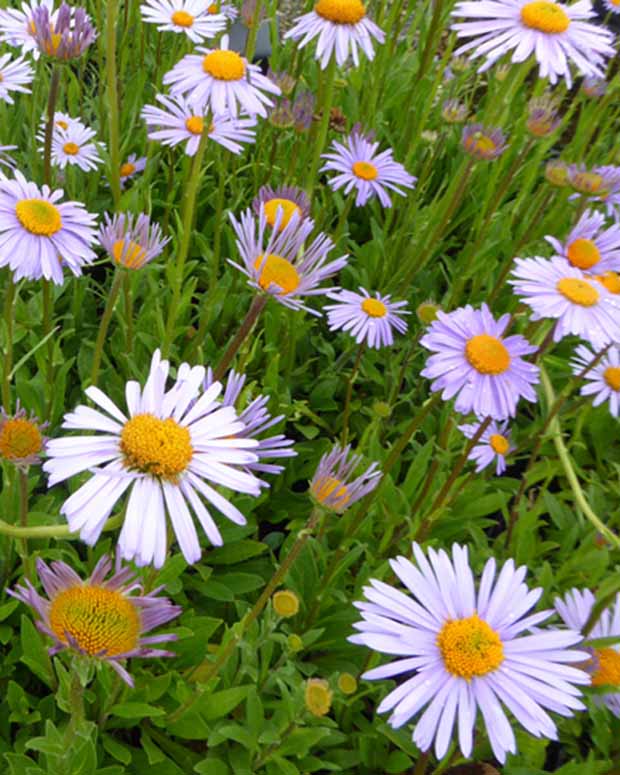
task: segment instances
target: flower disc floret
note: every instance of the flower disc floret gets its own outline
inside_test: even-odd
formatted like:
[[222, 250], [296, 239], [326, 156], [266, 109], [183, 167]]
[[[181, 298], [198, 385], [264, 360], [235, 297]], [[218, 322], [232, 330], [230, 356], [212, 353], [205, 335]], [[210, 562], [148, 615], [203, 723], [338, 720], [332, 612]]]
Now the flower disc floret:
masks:
[[124, 456], [125, 467], [133, 469], [174, 482], [192, 461], [193, 451], [189, 429], [178, 424], [173, 418], [160, 419], [149, 413], [135, 415], [125, 424], [121, 432], [120, 448]]
[[141, 245], [136, 242], [132, 241], [127, 242], [121, 239], [115, 242], [112, 249], [112, 254], [114, 259], [117, 264], [121, 264], [128, 268], [137, 268], [143, 265], [147, 257], [147, 252]]
[[280, 288], [279, 295], [291, 293], [299, 287], [301, 280], [300, 276], [296, 269], [291, 262], [281, 256], [274, 254], [268, 254], [266, 258], [260, 254], [254, 265], [255, 270], [259, 270], [258, 283], [262, 289], [267, 290], [272, 286], [276, 286]]
[[595, 275], [594, 279], [606, 288], [611, 294], [618, 295], [620, 294], [620, 276], [619, 272], [609, 271], [599, 275]]
[[203, 70], [217, 80], [228, 81], [238, 81], [242, 79], [246, 72], [246, 67], [242, 57], [236, 52], [229, 50], [222, 49], [212, 51], [204, 56], [203, 63]]
[[295, 214], [302, 216], [302, 211], [298, 204], [291, 200], [280, 198], [274, 198], [265, 202], [263, 206], [264, 211], [267, 222], [272, 228], [275, 227], [279, 209], [282, 210], [280, 225], [280, 229], [285, 228]]
[[62, 220], [60, 212], [57, 207], [47, 200], [36, 198], [24, 199], [16, 203], [15, 208], [16, 215], [18, 220], [23, 227], [32, 234], [39, 236], [52, 236], [61, 230], [62, 226]]
[[172, 13], [171, 19], [172, 23], [178, 26], [184, 27], [188, 28], [192, 26], [194, 22], [194, 18], [191, 14], [183, 10], [179, 10]]
[[533, 2], [526, 3], [521, 9], [521, 19], [524, 25], [532, 29], [549, 34], [556, 34], [564, 32], [569, 28], [571, 22], [569, 17], [562, 7], [556, 3], [545, 0], [536, 0]]
[[339, 507], [345, 507], [350, 499], [346, 485], [342, 481], [335, 477], [331, 476], [327, 476], [318, 480], [312, 484], [311, 490], [316, 499], [321, 503], [325, 503], [330, 496], [338, 501]]
[[465, 618], [447, 621], [443, 626], [437, 637], [437, 641], [446, 670], [452, 674], [470, 681], [475, 676], [483, 676], [497, 669], [502, 663], [504, 659], [504, 653], [502, 643], [498, 633], [494, 630], [484, 621], [475, 614]]
[[41, 452], [43, 443], [43, 437], [37, 425], [33, 422], [23, 417], [13, 417], [0, 424], [0, 457], [9, 460], [20, 460], [28, 458]]
[[201, 135], [204, 129], [204, 120], [201, 116], [193, 115], [186, 119], [185, 124], [186, 129], [191, 133], [195, 135]]
[[353, 173], [360, 179], [368, 181], [375, 180], [378, 176], [378, 170], [372, 163], [363, 161], [355, 161], [352, 167]]
[[77, 155], [80, 150], [79, 146], [73, 142], [66, 142], [63, 147], [64, 152], [69, 155]]
[[613, 390], [620, 393], [620, 367], [611, 366], [606, 368], [603, 374], [606, 384]]
[[593, 284], [587, 281], [577, 278], [567, 277], [559, 280], [557, 284], [557, 290], [567, 299], [574, 304], [584, 307], [591, 307], [597, 304], [600, 298], [600, 294]]
[[500, 434], [492, 434], [489, 438], [489, 442], [494, 452], [495, 452], [499, 455], [505, 456], [509, 452], [510, 448], [510, 443], [508, 439], [504, 436]]
[[595, 655], [596, 669], [592, 677], [592, 686], [612, 686], [620, 689], [620, 653], [612, 648], [595, 649]]
[[509, 367], [511, 362], [510, 355], [506, 347], [500, 339], [486, 334], [481, 334], [475, 336], [468, 340], [465, 349], [466, 357], [468, 361], [479, 373], [489, 375], [496, 375], [504, 373]]
[[362, 309], [369, 317], [376, 318], [381, 318], [385, 317], [388, 311], [386, 305], [380, 300], [368, 297], [364, 299], [361, 304]]
[[327, 20], [337, 24], [356, 24], [362, 20], [366, 14], [365, 6], [361, 0], [318, 0], [314, 8], [315, 13]]
[[579, 238], [570, 243], [567, 249], [567, 254], [569, 262], [583, 271], [591, 268], [600, 262], [601, 258], [601, 254], [595, 242], [591, 239]]
[[127, 161], [126, 163], [122, 164], [120, 168], [120, 177], [122, 178], [127, 177], [133, 174], [136, 170], [136, 165]]

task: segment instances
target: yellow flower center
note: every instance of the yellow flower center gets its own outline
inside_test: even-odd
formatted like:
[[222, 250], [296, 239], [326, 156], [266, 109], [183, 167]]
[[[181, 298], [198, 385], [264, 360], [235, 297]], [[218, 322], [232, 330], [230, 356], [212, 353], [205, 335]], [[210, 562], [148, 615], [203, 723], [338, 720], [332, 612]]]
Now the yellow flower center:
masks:
[[577, 278], [561, 278], [557, 284], [557, 290], [567, 299], [574, 304], [585, 307], [590, 307], [596, 305], [600, 297], [599, 293], [593, 285], [587, 281]]
[[51, 40], [45, 43], [45, 48], [46, 52], [49, 56], [53, 56], [57, 53], [59, 45], [62, 39], [62, 35], [58, 33], [53, 33], [50, 27]]
[[620, 653], [611, 648], [604, 648], [600, 649], [595, 649], [596, 660], [598, 665], [597, 669], [592, 678], [592, 685], [597, 686], [613, 686], [620, 687]]
[[437, 636], [437, 643], [447, 671], [468, 681], [475, 676], [483, 676], [497, 669], [502, 663], [504, 659], [503, 646], [499, 634], [475, 614], [471, 617], [447, 621]]
[[364, 4], [359, 0], [318, 0], [313, 10], [323, 18], [338, 24], [355, 24], [365, 17], [366, 13]]
[[146, 258], [146, 250], [140, 244], [133, 241], [118, 240], [114, 244], [112, 250], [113, 258], [117, 264], [121, 264], [127, 268], [134, 269], [142, 266]]
[[57, 126], [58, 126], [65, 130], [68, 129], [68, 125], [69, 126], [67, 122], [63, 120], [58, 120], [55, 122]]
[[611, 294], [620, 294], [620, 274], [612, 271], [609, 271], [601, 275], [597, 275], [592, 278], [604, 286]]
[[244, 76], [246, 71], [246, 67], [242, 58], [238, 53], [228, 50], [215, 50], [205, 56], [203, 60], [203, 71], [218, 80], [231, 81], [236, 81], [241, 80]]
[[353, 173], [359, 178], [368, 181], [375, 180], [378, 176], [378, 170], [371, 162], [358, 161], [353, 164], [352, 169]]
[[486, 157], [496, 152], [497, 147], [492, 138], [479, 131], [467, 137], [464, 144], [467, 151], [475, 155]]
[[183, 27], [188, 28], [192, 26], [194, 22], [194, 17], [190, 14], [183, 10], [179, 10], [174, 12], [171, 17], [171, 20], [174, 25]]
[[40, 236], [50, 236], [58, 232], [62, 227], [62, 221], [60, 213], [57, 207], [47, 200], [34, 198], [19, 200], [16, 205], [16, 215], [21, 225], [28, 231], [33, 234]]
[[504, 372], [509, 368], [511, 361], [511, 356], [502, 341], [488, 334], [482, 334], [473, 337], [467, 341], [465, 349], [465, 356], [470, 365], [482, 374], [494, 375], [498, 375]]
[[339, 508], [345, 506], [350, 499], [346, 485], [343, 484], [342, 481], [334, 477], [329, 476], [318, 480], [314, 485], [312, 489], [313, 494], [322, 504], [331, 496], [338, 499], [337, 505]]
[[193, 456], [190, 433], [188, 429], [180, 425], [172, 418], [160, 419], [149, 413], [135, 415], [124, 426], [121, 432], [120, 448], [124, 456], [124, 463], [127, 468], [133, 469], [174, 482], [178, 480], [179, 475], [187, 468]]
[[620, 392], [620, 367], [608, 367], [604, 373], [604, 377], [605, 381], [610, 388], [616, 392]]
[[204, 121], [202, 117], [194, 115], [186, 119], [185, 124], [186, 128], [189, 132], [193, 134], [198, 135], [202, 134], [204, 127]]
[[582, 193], [595, 193], [599, 192], [604, 181], [603, 176], [597, 173], [591, 172], [582, 172], [574, 174], [571, 181], [573, 188]]
[[120, 176], [123, 178], [127, 177], [133, 174], [137, 168], [133, 163], [127, 162], [122, 164], [120, 170]]
[[309, 679], [306, 684], [305, 697], [305, 704], [307, 709], [314, 715], [319, 717], [327, 714], [330, 710], [333, 694], [329, 687], [327, 681], [319, 679]]
[[68, 142], [63, 146], [63, 150], [66, 154], [74, 156], [78, 154], [80, 149], [76, 143], [72, 142]]
[[218, 14], [219, 12], [219, 8], [217, 3], [213, 3], [208, 7], [207, 12], [209, 14]]
[[580, 238], [575, 240], [568, 246], [567, 255], [571, 264], [583, 270], [589, 269], [601, 261], [601, 253], [593, 240]]
[[354, 694], [357, 690], [357, 681], [355, 677], [349, 673], [345, 672], [340, 674], [337, 681], [338, 687], [345, 695], [349, 695]]
[[370, 317], [377, 318], [383, 318], [387, 313], [387, 308], [384, 303], [376, 299], [370, 298], [365, 298], [361, 305], [362, 310]]
[[507, 438], [500, 434], [492, 434], [489, 438], [490, 445], [496, 454], [503, 456], [507, 454], [510, 446]]
[[263, 206], [265, 216], [268, 224], [273, 228], [275, 225], [278, 209], [281, 208], [283, 212], [279, 230], [283, 230], [288, 224], [295, 213], [301, 216], [301, 208], [292, 200], [280, 198], [274, 198], [265, 202]]
[[272, 601], [274, 609], [278, 615], [284, 618], [289, 618], [295, 616], [299, 610], [299, 598], [291, 590], [280, 590], [273, 595]]
[[[276, 254], [269, 254], [264, 262], [257, 281], [261, 288], [268, 290], [271, 285], [276, 285], [281, 289], [278, 295], [283, 295], [295, 291], [299, 286], [301, 279], [296, 269], [290, 261]], [[255, 270], [259, 270], [264, 258], [262, 253], [258, 257], [254, 265]]]
[[103, 587], [91, 586], [78, 586], [62, 591], [52, 599], [49, 616], [50, 628], [61, 642], [67, 644], [70, 635], [80, 649], [92, 656], [105, 652], [105, 656], [117, 656], [131, 651], [138, 645], [141, 628], [140, 618], [136, 608], [125, 595], [118, 591]]
[[535, 0], [524, 5], [521, 9], [521, 20], [525, 26], [549, 34], [558, 34], [566, 31], [570, 25], [570, 18], [564, 9], [558, 4], [544, 0]]
[[36, 424], [22, 417], [18, 417], [6, 420], [0, 427], [0, 457], [10, 460], [20, 460], [39, 453], [42, 448], [42, 436]]

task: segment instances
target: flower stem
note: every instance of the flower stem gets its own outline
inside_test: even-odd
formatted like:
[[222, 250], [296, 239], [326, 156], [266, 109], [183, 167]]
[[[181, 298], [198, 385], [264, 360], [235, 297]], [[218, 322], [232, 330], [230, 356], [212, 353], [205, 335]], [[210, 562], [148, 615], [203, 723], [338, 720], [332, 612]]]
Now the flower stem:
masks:
[[3, 369], [2, 398], [3, 407], [7, 415], [11, 410], [11, 398], [10, 387], [11, 373], [13, 365], [13, 336], [14, 314], [16, 291], [16, 286], [13, 280], [13, 276], [9, 274], [5, 293], [4, 316], [7, 337]]
[[50, 83], [47, 106], [47, 115], [44, 138], [43, 173], [43, 180], [45, 184], [50, 185], [51, 181], [51, 152], [53, 131], [55, 110], [59, 92], [60, 78], [60, 67], [54, 63], [52, 66]]
[[91, 375], [91, 385], [96, 386], [98, 379], [104, 344], [115, 305], [121, 288], [122, 280], [122, 271], [120, 267], [117, 267], [100, 324], [95, 346]]
[[335, 83], [337, 67], [335, 52], [330, 59], [324, 79], [323, 98], [319, 111], [320, 115], [320, 123], [317, 137], [314, 144], [314, 151], [308, 174], [306, 185], [306, 192], [311, 195], [315, 184], [320, 162], [320, 158], [326, 142], [329, 127], [330, 115], [335, 89]]
[[250, 332], [267, 302], [268, 297], [264, 294], [258, 294], [254, 298], [245, 318], [238, 330], [235, 336], [230, 343], [214, 372], [214, 380], [219, 380], [223, 377], [241, 346]]
[[118, 105], [116, 57], [116, 40], [117, 30], [118, 0], [107, 0], [106, 37], [106, 64], [107, 86], [107, 99], [110, 153], [110, 172], [109, 179], [115, 210], [119, 209], [121, 196], [120, 181], [119, 113]]
[[43, 279], [42, 289], [43, 299], [43, 336], [47, 341], [46, 347], [47, 349], [47, 378], [48, 398], [45, 416], [49, 418], [51, 415], [54, 393], [54, 343], [51, 335], [53, 323], [53, 296], [52, 285], [49, 280]]
[[[218, 158], [219, 176], [215, 218], [214, 225], [214, 232], [213, 255], [211, 273], [211, 291], [215, 288], [218, 279], [222, 237], [222, 218], [224, 205], [229, 155], [227, 153], [222, 160]], [[202, 318], [208, 320], [209, 316], [206, 313]], [[202, 319], [199, 329], [202, 327]]]
[[126, 355], [131, 356], [133, 349], [133, 308], [131, 284], [131, 276], [128, 270], [124, 274], [122, 283], [123, 287], [124, 301], [124, 310], [126, 322]]
[[246, 43], [245, 56], [249, 63], [251, 63], [253, 59], [255, 51], [259, 25], [260, 16], [263, 4], [263, 0], [255, 0], [255, 6]]
[[[18, 471], [19, 498], [20, 504], [20, 525], [24, 530], [28, 530], [28, 474], [27, 469], [20, 467]], [[22, 551], [22, 558], [26, 577], [34, 581], [34, 570], [31, 557], [29, 555], [27, 535], [23, 535], [20, 539]]]
[[350, 409], [350, 405], [352, 396], [353, 384], [357, 375], [360, 366], [361, 360], [365, 348], [365, 344], [363, 340], [358, 348], [353, 368], [347, 382], [347, 388], [343, 416], [342, 439], [341, 443], [344, 448], [347, 442]]
[[[5, 535], [17, 539], [28, 538], [33, 539], [64, 538], [65, 540], [78, 539], [79, 533], [72, 533], [68, 525], [23, 526], [12, 525], [0, 519], [0, 535]], [[107, 521], [102, 530], [107, 531], [116, 529], [122, 523], [122, 517], [116, 516]]]

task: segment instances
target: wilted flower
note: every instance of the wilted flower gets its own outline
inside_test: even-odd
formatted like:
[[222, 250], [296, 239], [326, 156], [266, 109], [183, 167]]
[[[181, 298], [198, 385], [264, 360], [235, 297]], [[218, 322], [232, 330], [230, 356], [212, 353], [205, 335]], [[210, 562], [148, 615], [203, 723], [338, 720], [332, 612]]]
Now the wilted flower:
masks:
[[559, 160], [552, 160], [545, 165], [545, 179], [551, 184], [558, 187], [565, 187], [570, 185], [569, 174], [569, 168], [567, 164]]
[[315, 98], [311, 92], [307, 91], [302, 91], [297, 93], [295, 100], [292, 107], [293, 120], [296, 131], [301, 133], [309, 130], [312, 124], [314, 114]]

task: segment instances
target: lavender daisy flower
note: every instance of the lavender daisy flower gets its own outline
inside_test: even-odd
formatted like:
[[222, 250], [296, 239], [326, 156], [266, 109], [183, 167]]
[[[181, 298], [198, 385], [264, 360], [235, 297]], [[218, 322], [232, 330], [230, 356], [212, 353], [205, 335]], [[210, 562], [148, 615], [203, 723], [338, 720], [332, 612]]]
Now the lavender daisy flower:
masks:
[[582, 165], [570, 165], [568, 169], [568, 177], [569, 183], [577, 193], [570, 196], [570, 200], [578, 199], [580, 195], [585, 196], [604, 205], [607, 215], [616, 220], [620, 220], [620, 167], [613, 165], [600, 166], [589, 170]]
[[0, 458], [22, 468], [26, 468], [30, 465], [40, 463], [40, 457], [45, 447], [46, 439], [41, 432], [48, 423], [40, 423], [34, 415], [29, 416], [25, 410], [19, 407], [19, 402], [13, 415], [7, 414], [4, 407], [0, 407]]
[[29, 0], [20, 3], [20, 8], [12, 8], [0, 9], [0, 40], [12, 46], [20, 47], [23, 54], [31, 53], [36, 60], [41, 55], [33, 33], [34, 26], [33, 15], [34, 11], [41, 6], [47, 7], [52, 20], [55, 21], [58, 12], [54, 10], [54, 0]]
[[558, 255], [563, 257], [573, 266], [585, 272], [591, 272], [595, 274], [602, 274], [608, 271], [620, 271], [620, 225], [616, 224], [604, 230], [605, 218], [601, 213], [586, 210], [572, 230], [564, 243], [549, 235], [544, 238], [550, 243]]
[[377, 292], [373, 296], [361, 286], [358, 293], [345, 290], [328, 294], [328, 298], [338, 302], [324, 307], [328, 314], [329, 329], [332, 331], [341, 329], [350, 333], [358, 344], [365, 343], [370, 347], [378, 349], [394, 344], [393, 329], [404, 334], [407, 329], [407, 324], [400, 316], [411, 314], [402, 308], [407, 306], [407, 301], [392, 302], [390, 295], [383, 296]]
[[140, 7], [142, 17], [145, 22], [158, 25], [157, 30], [162, 31], [170, 31], [186, 35], [189, 39], [195, 43], [214, 36], [226, 28], [226, 20], [223, 15], [207, 13], [204, 4], [204, 0], [147, 0]]
[[533, 629], [554, 612], [547, 610], [527, 615], [540, 598], [542, 588], [529, 590], [524, 582], [526, 567], [515, 568], [512, 558], [504, 564], [496, 579], [496, 559], [486, 561], [477, 592], [466, 546], [452, 545], [452, 559], [444, 550], [428, 549], [427, 557], [416, 542], [412, 546], [416, 564], [401, 556], [389, 563], [409, 594], [375, 579], [363, 590], [368, 602], [355, 603], [363, 618], [353, 626], [360, 632], [348, 640], [399, 658], [363, 674], [369, 680], [391, 678], [407, 673], [414, 673], [388, 694], [377, 709], [379, 713], [393, 711], [387, 722], [394, 728], [400, 728], [427, 705], [416, 725], [412, 740], [424, 752], [434, 746], [438, 760], [448, 751], [456, 723], [460, 750], [466, 758], [472, 755], [475, 722], [479, 709], [495, 756], [503, 764], [507, 753], [517, 752], [514, 732], [502, 704], [530, 734], [556, 740], [557, 728], [545, 708], [566, 717], [584, 708], [577, 685], [587, 685], [590, 681], [588, 674], [570, 664], [587, 660], [587, 653], [569, 648], [582, 640], [580, 634], [571, 630]]
[[620, 13], [620, 0], [603, 0], [604, 5], [607, 10], [614, 14]]
[[321, 232], [308, 246], [304, 246], [314, 228], [314, 220], [301, 218], [295, 212], [285, 229], [279, 229], [283, 211], [278, 209], [276, 221], [268, 239], [264, 239], [268, 224], [264, 211], [259, 214], [258, 224], [249, 207], [242, 215], [239, 222], [231, 212], [230, 218], [237, 237], [236, 244], [243, 261], [243, 265], [228, 261], [247, 276], [251, 286], [270, 295], [283, 305], [296, 310], [302, 309], [319, 317], [321, 313], [306, 306], [301, 297], [320, 295], [338, 289], [334, 287], [317, 287], [325, 280], [341, 270], [346, 265], [348, 256], [344, 255], [326, 264], [328, 254], [334, 247], [332, 240]]
[[294, 186], [281, 186], [275, 189], [270, 186], [266, 185], [260, 188], [258, 194], [253, 201], [252, 206], [257, 216], [263, 211], [268, 224], [273, 228], [280, 210], [282, 211], [280, 219], [280, 231], [286, 227], [295, 213], [302, 218], [307, 218], [310, 213], [310, 200], [303, 190]]
[[97, 169], [102, 162], [99, 152], [102, 147], [101, 143], [90, 142], [96, 135], [95, 130], [82, 126], [72, 126], [65, 130], [60, 128], [54, 131], [52, 137], [52, 163], [63, 170], [67, 165], [77, 166], [85, 172]]
[[315, 473], [310, 483], [310, 494], [318, 503], [321, 507], [340, 514], [377, 487], [382, 476], [377, 463], [373, 463], [360, 475], [355, 478], [353, 476], [363, 459], [361, 455], [351, 455], [351, 445], [344, 447], [336, 445], [332, 450], [321, 457]]
[[15, 91], [23, 93], [30, 93], [28, 86], [32, 81], [34, 76], [34, 71], [29, 62], [25, 61], [22, 56], [12, 61], [9, 54], [5, 54], [0, 57], [0, 98], [9, 104], [15, 103], [10, 92]]
[[120, 166], [120, 182], [121, 188], [124, 188], [128, 181], [146, 168], [147, 157], [139, 157], [139, 159], [135, 153], [129, 155], [126, 161]]
[[500, 156], [507, 148], [505, 136], [501, 130], [497, 128], [487, 128], [478, 123], [464, 127], [461, 142], [464, 149], [469, 155], [478, 160], [491, 160]]
[[226, 20], [231, 21], [235, 20], [239, 14], [239, 13], [235, 6], [230, 3], [222, 2], [218, 0], [215, 2], [209, 2], [209, 0], [203, 0], [203, 6], [205, 6], [205, 13], [214, 15], [219, 14], [224, 16]]
[[404, 167], [393, 159], [393, 151], [389, 149], [377, 154], [379, 143], [371, 141], [369, 137], [355, 130], [343, 142], [333, 141], [331, 146], [332, 152], [321, 156], [328, 161], [320, 171], [334, 171], [338, 173], [329, 183], [333, 190], [338, 190], [344, 186], [344, 192], [347, 196], [354, 188], [357, 192], [355, 204], [359, 207], [364, 205], [374, 196], [378, 197], [383, 207], [390, 207], [392, 203], [386, 189], [391, 190], [400, 195], [406, 196], [399, 186], [412, 189], [417, 179], [409, 174]]
[[240, 108], [251, 116], [267, 117], [266, 107], [271, 107], [273, 103], [263, 92], [279, 95], [281, 90], [262, 74], [259, 67], [250, 63], [234, 51], [228, 49], [228, 36], [223, 36], [220, 49], [197, 48], [198, 54], [188, 54], [164, 76], [163, 83], [170, 86], [170, 92], [172, 96], [184, 95], [196, 105], [202, 106], [204, 113], [208, 111], [214, 115], [229, 114], [236, 119]]
[[551, 95], [546, 95], [531, 99], [528, 104], [528, 117], [526, 121], [526, 127], [529, 133], [536, 137], [546, 137], [558, 128], [560, 123], [560, 119], [557, 114], [557, 100]]
[[620, 409], [620, 349], [615, 346], [610, 347], [595, 366], [589, 367], [597, 355], [584, 345], [579, 345], [575, 351], [575, 355], [571, 362], [572, 371], [576, 376], [581, 374], [587, 369], [587, 373], [582, 377], [584, 383], [579, 391], [582, 396], [594, 395], [592, 405], [596, 407], [607, 401], [609, 402], [609, 410], [613, 417], [618, 417]]
[[368, 59], [372, 61], [374, 57], [372, 38], [381, 44], [385, 42], [385, 33], [366, 16], [366, 10], [362, 0], [317, 0], [312, 11], [297, 18], [293, 27], [285, 34], [284, 38], [298, 41], [301, 49], [314, 39], [318, 38], [316, 57], [322, 69], [326, 68], [333, 55], [338, 65], [343, 66], [351, 55], [355, 66], [359, 66], [359, 48], [363, 51]]
[[67, 436], [49, 441], [44, 469], [49, 474], [49, 487], [87, 470], [94, 475], [64, 502], [60, 512], [66, 516], [72, 533], [79, 531], [83, 541], [94, 546], [117, 501], [130, 489], [118, 544], [122, 557], [142, 565], [154, 564], [158, 569], [165, 563], [167, 549], [166, 511], [169, 516], [181, 550], [188, 563], [198, 562], [202, 554], [190, 507], [209, 537], [213, 536], [212, 519], [203, 502], [207, 501], [235, 524], [247, 524], [244, 515], [209, 484], [221, 485], [233, 491], [259, 496], [260, 484], [257, 478], [242, 467], [258, 461], [256, 440], [237, 436], [246, 429], [232, 407], [223, 407], [217, 400], [222, 388], [219, 382], [202, 392], [205, 368], [182, 363], [179, 367], [175, 384], [166, 391], [169, 363], [162, 360], [158, 349], [153, 355], [149, 375], [143, 390], [136, 381], [127, 382], [125, 391], [128, 417], [98, 388], [90, 386], [85, 394], [106, 413], [81, 405], [65, 416], [63, 426], [68, 429], [104, 431], [104, 435]]
[[[477, 463], [475, 471], [479, 473], [496, 460], [496, 475], [502, 475], [506, 469], [505, 456], [514, 450], [510, 440], [510, 433], [508, 429], [508, 421], [497, 423], [492, 421], [483, 432], [478, 441], [469, 454], [468, 459]], [[480, 423], [458, 425], [459, 430], [469, 439], [473, 439], [479, 431]]]
[[442, 390], [442, 399], [448, 400], [456, 396], [455, 411], [465, 414], [473, 411], [477, 416], [501, 420], [515, 416], [517, 403], [521, 397], [532, 402], [536, 401], [536, 393], [531, 386], [539, 381], [538, 367], [523, 360], [521, 356], [533, 353], [537, 348], [520, 335], [502, 338], [510, 322], [510, 315], [505, 314], [496, 322], [487, 305], [483, 304], [481, 310], [475, 310], [469, 305], [449, 313], [438, 311], [436, 319], [419, 343], [435, 353], [429, 359], [421, 375], [434, 381], [430, 389], [434, 392]]
[[14, 179], [9, 179], [0, 173], [0, 266], [9, 266], [14, 273], [15, 282], [24, 277], [35, 281], [43, 277], [59, 285], [63, 284], [63, 266], [67, 266], [74, 275], [81, 276], [83, 265], [91, 262], [96, 256], [91, 247], [96, 238], [95, 225], [96, 216], [87, 212], [82, 204], [75, 202], [59, 202], [64, 192], [60, 189], [53, 191], [45, 184], [41, 189], [35, 184], [27, 181], [21, 173], [16, 170]]
[[[601, 648], [589, 648], [591, 658], [585, 667], [592, 677], [592, 685], [596, 687], [620, 687], [620, 645], [614, 644]], [[557, 597], [554, 601], [555, 609], [566, 625], [572, 629], [582, 632], [591, 615], [595, 602], [595, 596], [590, 590], [573, 588], [564, 598]], [[620, 595], [617, 595], [614, 606], [610, 606], [603, 611], [586, 637], [593, 639], [620, 637]], [[611, 691], [602, 695], [594, 695], [594, 702], [599, 705], [605, 705], [615, 716], [620, 717], [620, 691]]]
[[555, 342], [571, 334], [581, 337], [599, 349], [612, 342], [620, 342], [620, 300], [609, 293], [603, 285], [588, 277], [579, 269], [571, 265], [563, 258], [555, 256], [549, 260], [538, 257], [515, 260], [516, 267], [509, 282], [514, 288], [516, 294], [533, 312], [532, 320], [557, 319], [553, 336]]
[[512, 51], [512, 62], [523, 62], [533, 55], [538, 63], [540, 76], [555, 84], [559, 78], [565, 78], [569, 89], [573, 85], [569, 62], [573, 62], [583, 75], [604, 76], [605, 59], [615, 53], [612, 46], [613, 36], [607, 29], [586, 22], [596, 15], [589, 0], [583, 0], [572, 5], [566, 5], [546, 0], [467, 0], [457, 3], [452, 12], [453, 16], [469, 18], [473, 20], [452, 25], [458, 36], [473, 39], [454, 52], [455, 56], [472, 51], [471, 58], [486, 56], [486, 60], [478, 72], [485, 71], [504, 55]]
[[115, 263], [133, 270], [140, 269], [160, 254], [170, 239], [162, 237], [161, 227], [157, 224], [151, 222], [148, 215], [142, 214], [136, 216], [130, 213], [117, 213], [111, 219], [107, 212], [104, 216], [104, 225], [100, 228], [98, 237], [101, 244]]
[[53, 14], [48, 6], [42, 5], [36, 8], [32, 14], [32, 34], [41, 53], [62, 61], [67, 61], [80, 57], [93, 42], [96, 38], [96, 33], [89, 16], [83, 7], [74, 8], [63, 2], [57, 12]]
[[111, 559], [105, 554], [98, 562], [89, 578], [84, 582], [71, 567], [63, 562], [53, 562], [50, 567], [38, 557], [36, 562], [37, 572], [46, 596], [39, 594], [28, 579], [8, 593], [32, 608], [38, 617], [36, 625], [39, 630], [54, 641], [50, 656], [66, 649], [108, 663], [131, 688], [135, 685], [122, 663], [132, 657], [173, 657], [174, 653], [151, 646], [176, 640], [175, 634], [145, 635], [152, 630], [179, 616], [182, 610], [167, 598], [158, 596], [160, 587], [144, 595], [133, 570], [121, 565], [118, 556], [114, 574], [106, 579], [112, 567]]

